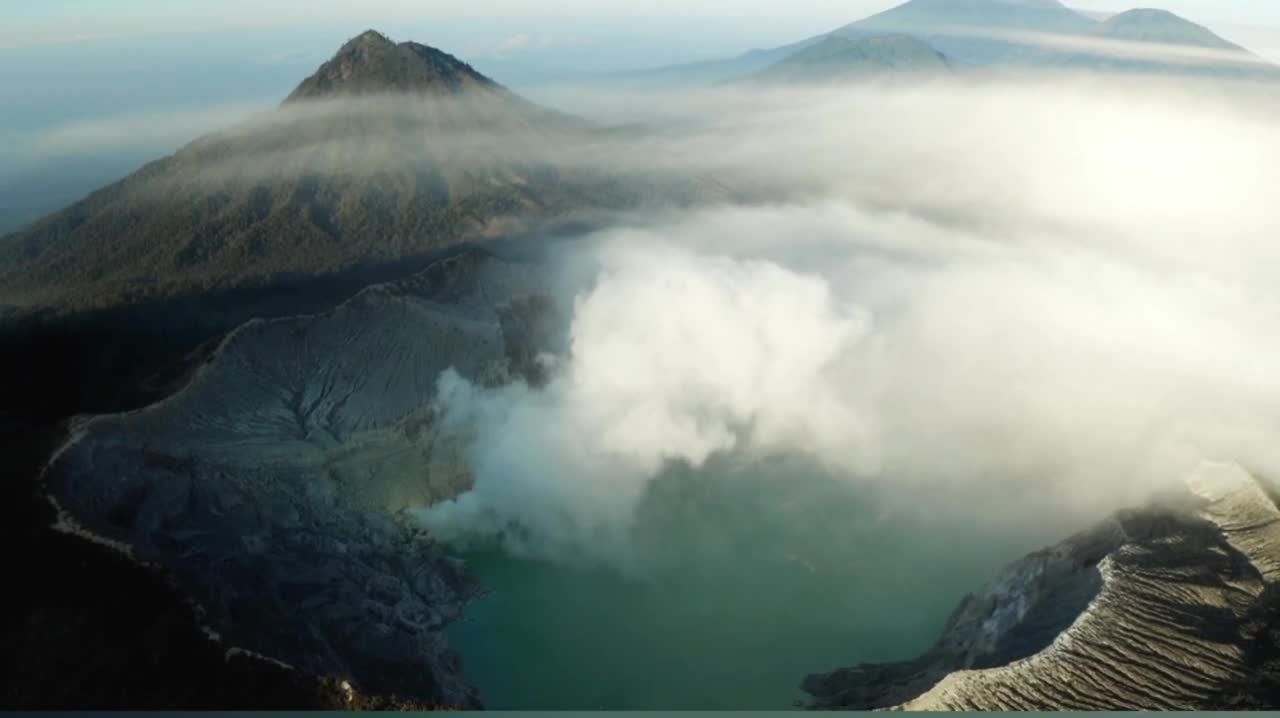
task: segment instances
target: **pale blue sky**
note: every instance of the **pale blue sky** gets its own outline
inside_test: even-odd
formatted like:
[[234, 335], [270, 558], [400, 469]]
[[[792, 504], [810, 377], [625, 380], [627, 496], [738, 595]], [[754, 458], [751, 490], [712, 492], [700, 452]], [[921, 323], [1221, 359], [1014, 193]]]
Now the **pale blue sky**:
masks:
[[[817, 27], [844, 22], [893, 6], [896, 0], [558, 0], [553, 3], [541, 0], [285, 0], [0, 0], [0, 47], [80, 40], [93, 37], [114, 37], [201, 30], [243, 29], [292, 25], [377, 24], [483, 17], [597, 17], [646, 16], [650, 17], [715, 16], [790, 18], [779, 30], [809, 17]], [[1280, 28], [1280, 3], [1273, 0], [1158, 0], [1140, 4], [1160, 6], [1225, 31], [1230, 26], [1251, 25]], [[1127, 9], [1134, 5], [1124, 0], [1076, 0], [1072, 4], [1083, 9], [1110, 11]]]

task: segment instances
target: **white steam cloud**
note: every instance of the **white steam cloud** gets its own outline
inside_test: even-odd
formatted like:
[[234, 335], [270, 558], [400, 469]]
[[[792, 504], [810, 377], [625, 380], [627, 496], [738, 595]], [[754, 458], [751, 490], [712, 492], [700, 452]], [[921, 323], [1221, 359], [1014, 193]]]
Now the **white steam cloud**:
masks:
[[[1103, 248], [1001, 246], [985, 252], [960, 252], [942, 236], [927, 258], [869, 253], [861, 233], [868, 224], [899, 232], [905, 225], [841, 205], [713, 210], [660, 228], [611, 232], [600, 240], [598, 276], [574, 301], [570, 351], [542, 391], [520, 386], [481, 391], [451, 374], [441, 380], [441, 395], [450, 420], [474, 430], [474, 491], [421, 513], [424, 524], [445, 540], [500, 539], [512, 550], [547, 557], [627, 562], [632, 521], [649, 485], [670, 461], [699, 467], [715, 455], [803, 455], [850, 479], [891, 481], [916, 486], [980, 485], [1004, 499], [1002, 506], [974, 506], [985, 521], [1036, 503], [1084, 512], [1113, 508], [1185, 476], [1204, 458], [1227, 458], [1263, 470], [1280, 471], [1280, 455], [1271, 439], [1280, 422], [1280, 378], [1268, 359], [1280, 349], [1273, 327], [1280, 304], [1218, 280], [1140, 266]], [[777, 233], [780, 226], [821, 230], [823, 266], [815, 267], [795, 245], [805, 237]]]
[[591, 245], [596, 265], [592, 280], [573, 293], [569, 352], [555, 361], [549, 386], [478, 389], [450, 373], [440, 381], [447, 419], [473, 432], [474, 491], [420, 513], [423, 523], [445, 540], [500, 539], [512, 550], [544, 556], [626, 561], [632, 523], [649, 484], [672, 462], [698, 467], [718, 455], [808, 457], [840, 476], [917, 486], [980, 486], [1005, 498], [1005, 506], [974, 506], [985, 518], [1038, 501], [1066, 511], [1108, 510], [1185, 476], [1203, 459], [1221, 459], [1280, 474], [1280, 368], [1280, 293], [1273, 280], [1280, 215], [1266, 180], [1280, 154], [1280, 132], [1257, 113], [1268, 104], [1247, 90], [1197, 94], [1193, 86], [1119, 83], [988, 83], [856, 88], [824, 94], [728, 95], [663, 109], [705, 129], [670, 135], [666, 153], [615, 151], [618, 162], [668, 164], [776, 187], [783, 204], [710, 208], [605, 232]]

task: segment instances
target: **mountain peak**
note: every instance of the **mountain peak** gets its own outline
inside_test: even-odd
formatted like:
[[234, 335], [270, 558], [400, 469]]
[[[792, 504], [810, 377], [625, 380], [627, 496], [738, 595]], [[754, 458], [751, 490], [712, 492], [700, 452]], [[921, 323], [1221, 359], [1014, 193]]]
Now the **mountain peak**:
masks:
[[1170, 11], [1157, 8], [1136, 8], [1114, 14], [1109, 19], [1114, 20], [1145, 21], [1166, 22], [1189, 22]]
[[365, 47], [394, 46], [394, 44], [385, 34], [373, 29], [369, 29], [353, 38], [345, 44], [343, 49]]
[[1098, 28], [1099, 34], [1116, 39], [1166, 44], [1185, 45], [1239, 51], [1244, 49], [1220, 37], [1207, 28], [1192, 22], [1166, 10], [1149, 8], [1139, 8], [1120, 13], [1107, 19]]
[[879, 32], [895, 32], [937, 34], [945, 34], [950, 30], [972, 31], [974, 27], [985, 28], [1018, 29], [1048, 32], [1079, 33], [1088, 31], [1094, 22], [1056, 0], [909, 0], [897, 6], [847, 26], [844, 31], [871, 30]]
[[459, 59], [433, 47], [411, 42], [397, 44], [378, 31], [368, 30], [346, 42], [333, 57], [299, 85], [285, 102], [340, 96], [355, 96], [387, 93], [404, 94], [454, 95], [474, 90], [496, 90], [500, 86]]
[[1015, 5], [1025, 7], [1059, 9], [1066, 9], [1066, 6], [1059, 0], [1000, 0], [1006, 4]]

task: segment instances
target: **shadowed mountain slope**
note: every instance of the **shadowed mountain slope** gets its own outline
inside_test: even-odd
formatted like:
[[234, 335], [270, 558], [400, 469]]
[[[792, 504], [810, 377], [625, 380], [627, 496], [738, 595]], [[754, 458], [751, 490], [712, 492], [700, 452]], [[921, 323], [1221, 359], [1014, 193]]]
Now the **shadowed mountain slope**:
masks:
[[350, 41], [276, 109], [233, 128], [200, 138], [175, 153], [0, 241], [0, 314], [60, 313], [125, 305], [230, 289], [271, 286], [286, 280], [339, 274], [360, 267], [418, 260], [437, 249], [464, 241], [503, 236], [547, 218], [632, 207], [657, 192], [680, 199], [690, 190], [679, 183], [648, 183], [558, 160], [597, 135], [584, 122], [541, 108], [517, 96], [444, 52], [413, 43], [395, 44], [375, 32], [367, 32]]

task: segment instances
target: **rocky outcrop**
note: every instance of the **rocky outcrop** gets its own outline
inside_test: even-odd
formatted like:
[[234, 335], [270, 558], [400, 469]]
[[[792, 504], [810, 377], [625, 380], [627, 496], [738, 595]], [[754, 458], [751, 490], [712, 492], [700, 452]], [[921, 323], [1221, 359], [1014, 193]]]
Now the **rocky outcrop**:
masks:
[[803, 683], [818, 708], [937, 710], [979, 710], [1202, 709], [1222, 707], [1231, 687], [1250, 684], [1259, 637], [1255, 618], [1271, 600], [1280, 570], [1280, 512], [1262, 484], [1234, 465], [1205, 465], [1188, 480], [1189, 491], [1142, 510], [1122, 512], [1098, 527], [1014, 563], [983, 591], [967, 598], [955, 612], [936, 647], [916, 660], [900, 664], [864, 665], [810, 677]]
[[286, 102], [326, 97], [367, 95], [381, 93], [415, 93], [437, 95], [457, 95], [467, 92], [503, 93], [502, 88], [467, 64], [442, 51], [416, 43], [394, 43], [379, 32], [370, 29], [347, 42], [334, 57], [298, 86]]
[[440, 373], [449, 367], [475, 382], [509, 381], [531, 366], [532, 343], [550, 336], [540, 328], [553, 307], [538, 294], [538, 273], [532, 265], [499, 260], [481, 250], [466, 250], [401, 283], [370, 288], [326, 315], [251, 323], [232, 333], [180, 393], [141, 411], [86, 419], [45, 470], [48, 487], [62, 508], [62, 528], [90, 535], [169, 571], [201, 606], [208, 629], [233, 644], [318, 675], [349, 677], [358, 688], [408, 697], [432, 705], [475, 707], [480, 702], [440, 633], [475, 592], [459, 564], [402, 519], [404, 510], [452, 497], [470, 486], [458, 441], [438, 430], [434, 397]]

